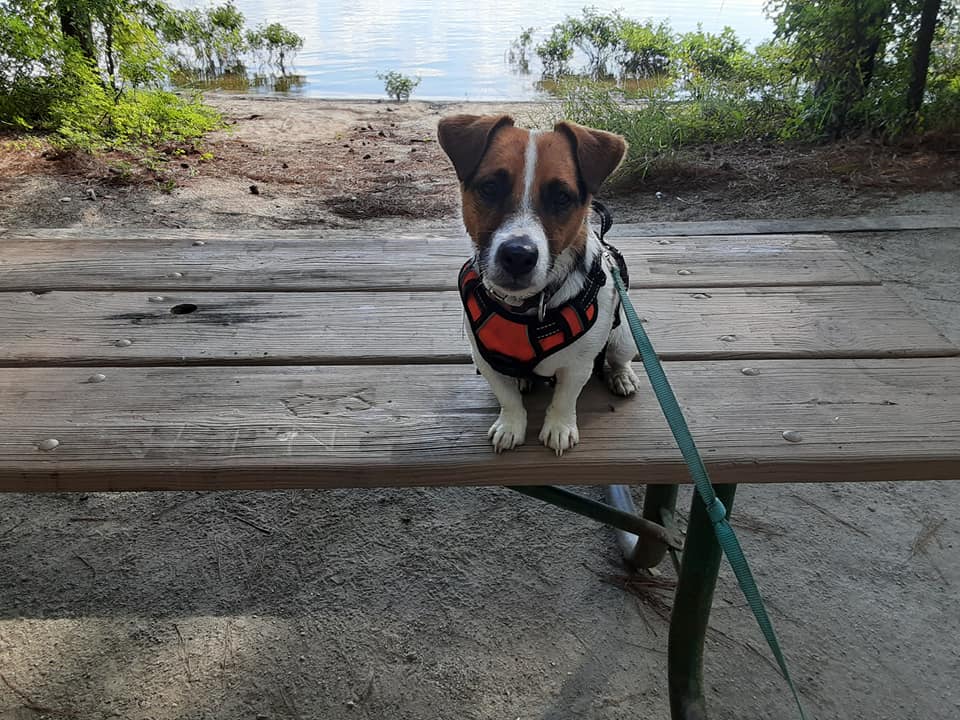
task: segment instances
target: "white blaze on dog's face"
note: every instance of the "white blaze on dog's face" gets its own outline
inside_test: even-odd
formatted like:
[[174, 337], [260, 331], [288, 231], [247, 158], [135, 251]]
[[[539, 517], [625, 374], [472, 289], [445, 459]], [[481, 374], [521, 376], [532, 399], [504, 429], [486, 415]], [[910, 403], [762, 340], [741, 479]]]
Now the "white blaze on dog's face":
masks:
[[515, 128], [511, 117], [459, 115], [441, 119], [438, 129], [440, 145], [451, 159], [461, 183], [463, 222], [475, 245], [484, 282], [497, 292], [520, 299], [535, 295], [556, 279], [555, 262], [567, 251], [584, 253], [587, 234], [586, 220], [592, 197], [606, 177], [619, 165], [627, 147], [622, 137], [562, 121], [547, 133]]

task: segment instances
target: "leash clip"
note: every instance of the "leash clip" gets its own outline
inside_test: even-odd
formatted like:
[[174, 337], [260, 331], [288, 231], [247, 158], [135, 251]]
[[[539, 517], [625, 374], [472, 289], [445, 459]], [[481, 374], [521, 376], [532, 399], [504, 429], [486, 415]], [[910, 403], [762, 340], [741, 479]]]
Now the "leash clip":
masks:
[[538, 321], [542, 322], [544, 320], [546, 311], [546, 294], [543, 292], [541, 292], [538, 307]]
[[619, 268], [612, 254], [606, 245], [604, 243], [604, 248], [601, 254], [601, 256], [607, 269], [613, 274], [619, 274]]

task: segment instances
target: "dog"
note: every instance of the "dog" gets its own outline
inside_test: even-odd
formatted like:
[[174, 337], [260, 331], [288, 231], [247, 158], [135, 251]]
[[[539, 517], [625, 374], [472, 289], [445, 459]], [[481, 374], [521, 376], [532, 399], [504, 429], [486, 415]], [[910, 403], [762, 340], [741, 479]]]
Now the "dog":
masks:
[[557, 123], [551, 132], [517, 128], [511, 116], [455, 115], [439, 120], [438, 142], [451, 161], [460, 184], [463, 222], [476, 253], [460, 272], [460, 290], [474, 362], [500, 402], [501, 411], [487, 434], [497, 454], [524, 444], [528, 422], [522, 394], [534, 378], [553, 379], [555, 386], [538, 439], [559, 456], [579, 443], [576, 408], [579, 395], [596, 368], [606, 360], [605, 384], [617, 395], [631, 396], [640, 384], [630, 365], [637, 353], [608, 268], [609, 252], [590, 228], [592, 199], [606, 178], [620, 165], [627, 150], [626, 140], [617, 135], [567, 122]]

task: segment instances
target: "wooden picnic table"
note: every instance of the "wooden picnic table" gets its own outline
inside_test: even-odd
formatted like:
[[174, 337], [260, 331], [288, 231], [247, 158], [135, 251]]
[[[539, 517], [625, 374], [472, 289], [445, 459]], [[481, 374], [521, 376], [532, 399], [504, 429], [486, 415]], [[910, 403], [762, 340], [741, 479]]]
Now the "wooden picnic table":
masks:
[[[592, 382], [579, 401], [580, 445], [560, 459], [535, 442], [548, 392], [528, 400], [531, 420], [527, 445], [498, 457], [491, 450], [485, 433], [499, 408], [485, 381], [471, 367], [454, 281], [470, 245], [452, 234], [372, 236], [358, 231], [5, 230], [0, 242], [0, 491], [194, 490], [469, 485], [650, 484], [642, 517], [669, 526], [677, 485], [688, 481], [687, 471], [650, 390], [622, 400]], [[736, 483], [960, 479], [960, 351], [828, 238], [820, 235], [736, 235], [724, 237], [639, 237], [616, 227], [611, 236], [631, 266], [632, 297], [670, 377], [714, 481], [729, 504]], [[720, 554], [696, 500], [689, 523], [671, 631], [670, 684], [674, 718], [703, 717], [700, 656]], [[540, 487], [541, 499], [574, 503], [576, 510], [625, 527], [622, 517]], [[646, 566], [663, 558], [664, 544], [650, 543]]]

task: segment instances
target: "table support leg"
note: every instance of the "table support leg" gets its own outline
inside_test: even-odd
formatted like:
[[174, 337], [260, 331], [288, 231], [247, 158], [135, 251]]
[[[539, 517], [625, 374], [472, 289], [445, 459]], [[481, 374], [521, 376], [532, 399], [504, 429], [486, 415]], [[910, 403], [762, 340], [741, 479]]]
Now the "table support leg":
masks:
[[[707, 716], [703, 687], [703, 672], [702, 667], [704, 643], [716, 581], [723, 554], [714, 534], [713, 528], [699, 495], [695, 493], [692, 501], [685, 543], [670, 623], [668, 657], [668, 680], [672, 720], [705, 720]], [[727, 509], [729, 517], [737, 485], [717, 485], [716, 494]]]
[[[678, 485], [647, 485], [645, 489], [642, 517], [653, 522], [664, 524], [664, 511], [671, 514], [675, 512], [678, 489]], [[655, 567], [661, 563], [668, 549], [663, 543], [638, 543], [632, 560], [636, 566], [646, 568]]]
[[[617, 537], [625, 563], [635, 568], [648, 569], [659, 565], [667, 551], [668, 546], [649, 537], [643, 538], [623, 530], [618, 530]], [[642, 518], [658, 525], [664, 525], [663, 511], [674, 513], [678, 487], [674, 485], [648, 485], [645, 490]], [[626, 485], [612, 485], [607, 487], [606, 493], [610, 504], [630, 514], [636, 514], [630, 487]]]

